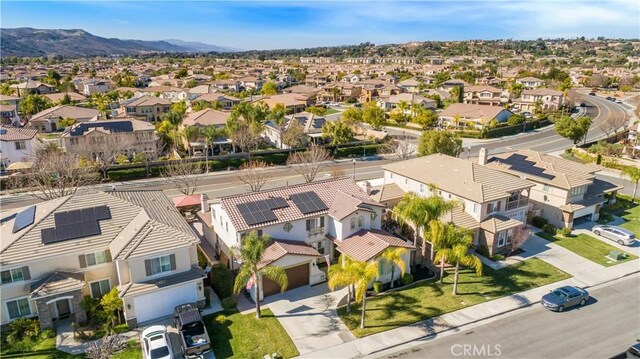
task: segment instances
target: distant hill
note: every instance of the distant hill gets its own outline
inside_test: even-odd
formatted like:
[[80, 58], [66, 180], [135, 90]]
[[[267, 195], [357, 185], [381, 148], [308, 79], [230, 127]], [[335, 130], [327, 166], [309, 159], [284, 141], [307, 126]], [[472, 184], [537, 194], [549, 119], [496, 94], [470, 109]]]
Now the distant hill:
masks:
[[45, 29], [23, 28], [5, 28], [0, 30], [1, 41], [0, 50], [3, 56], [45, 56], [49, 55], [76, 56], [111, 55], [119, 54], [126, 55], [155, 52], [208, 52], [213, 51], [218, 52], [239, 51], [208, 44], [187, 42], [176, 40], [165, 41], [125, 40], [114, 38], [107, 38], [96, 36], [80, 29]]

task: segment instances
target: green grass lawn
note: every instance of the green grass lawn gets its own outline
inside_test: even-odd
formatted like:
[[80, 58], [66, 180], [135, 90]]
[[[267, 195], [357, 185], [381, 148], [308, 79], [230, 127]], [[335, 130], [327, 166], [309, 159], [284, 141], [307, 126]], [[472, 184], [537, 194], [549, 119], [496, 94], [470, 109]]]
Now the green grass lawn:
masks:
[[339, 308], [338, 313], [343, 321], [356, 337], [362, 337], [403, 326], [478, 304], [519, 292], [569, 278], [568, 274], [536, 258], [532, 258], [522, 262], [496, 271], [485, 266], [483, 277], [477, 277], [473, 271], [466, 269], [461, 270], [457, 296], [452, 295], [453, 279], [453, 271], [448, 271], [442, 286], [437, 281], [421, 282], [407, 288], [376, 297], [367, 300], [366, 326], [363, 330], [359, 328], [361, 310], [359, 305], [354, 306], [351, 313], [346, 313], [346, 307]]
[[262, 309], [262, 319], [256, 319], [255, 313], [243, 315], [236, 311], [227, 311], [210, 315], [204, 318], [211, 341], [214, 353], [217, 359], [228, 358], [261, 358], [266, 354], [278, 353], [279, 357], [288, 358], [295, 357], [299, 354], [291, 339], [272, 312], [267, 309]]
[[556, 236], [552, 236], [544, 232], [538, 232], [536, 235], [548, 240], [573, 252], [596, 263], [607, 267], [637, 258], [637, 257], [631, 254], [627, 253], [627, 259], [615, 262], [608, 259], [606, 257], [610, 252], [615, 250], [620, 251], [619, 249], [593, 237], [585, 234], [572, 235], [568, 237]]
[[326, 114], [324, 115], [330, 115], [341, 112], [342, 111], [339, 111], [333, 108], [327, 108], [326, 110]]
[[[15, 359], [19, 358], [38, 359], [80, 359], [84, 358], [84, 355], [74, 355], [63, 352], [56, 349], [56, 338], [51, 338], [49, 339], [45, 339], [40, 342], [30, 351], [23, 354], [11, 350], [11, 348], [3, 347], [0, 353], [1, 358]], [[112, 359], [141, 359], [142, 355], [139, 342], [137, 341], [130, 341], [126, 350], [113, 356]]]

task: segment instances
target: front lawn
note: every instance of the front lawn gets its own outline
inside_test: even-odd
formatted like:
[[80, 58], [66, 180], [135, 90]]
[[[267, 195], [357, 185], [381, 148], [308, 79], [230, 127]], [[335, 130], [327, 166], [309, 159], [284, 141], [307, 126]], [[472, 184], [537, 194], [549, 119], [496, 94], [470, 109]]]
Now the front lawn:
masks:
[[613, 261], [606, 258], [607, 255], [612, 251], [621, 251], [619, 249], [593, 237], [585, 234], [572, 235], [568, 237], [550, 235], [544, 232], [538, 232], [536, 235], [548, 240], [573, 252], [596, 263], [607, 267], [637, 258], [636, 256], [625, 252], [628, 255], [626, 259], [618, 261]]
[[243, 315], [236, 311], [226, 311], [210, 315], [204, 318], [211, 342], [216, 359], [227, 358], [261, 358], [266, 354], [277, 353], [280, 357], [289, 358], [299, 355], [298, 351], [290, 338], [278, 320], [269, 309], [262, 309], [262, 319], [256, 319], [255, 313]]
[[[0, 358], [9, 358], [48, 359], [79, 359], [84, 358], [84, 355], [74, 355], [63, 352], [56, 349], [56, 338], [49, 338], [41, 341], [31, 350], [22, 354], [4, 346], [0, 354]], [[126, 350], [113, 356], [112, 359], [141, 359], [142, 355], [139, 342], [137, 341], [130, 341]]]
[[473, 271], [466, 269], [461, 270], [457, 296], [452, 295], [453, 279], [453, 271], [447, 271], [443, 286], [437, 281], [431, 281], [418, 283], [408, 288], [391, 292], [387, 294], [367, 299], [366, 326], [363, 330], [359, 328], [361, 310], [358, 305], [353, 306], [351, 313], [346, 313], [346, 308], [342, 307], [338, 309], [339, 316], [356, 337], [362, 337], [407, 325], [498, 298], [569, 278], [568, 274], [536, 258], [531, 258], [523, 262], [498, 270], [485, 267], [483, 277], [477, 277]]
[[326, 111], [325, 115], [330, 115], [342, 112], [333, 108], [327, 108]]

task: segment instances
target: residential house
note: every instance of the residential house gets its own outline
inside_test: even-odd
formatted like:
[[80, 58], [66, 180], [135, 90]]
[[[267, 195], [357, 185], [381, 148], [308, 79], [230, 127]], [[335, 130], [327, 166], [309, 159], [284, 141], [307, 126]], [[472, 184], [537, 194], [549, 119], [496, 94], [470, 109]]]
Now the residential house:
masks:
[[617, 191], [623, 188], [615, 184], [596, 178], [596, 174], [603, 169], [599, 165], [583, 164], [529, 150], [519, 150], [495, 155], [487, 157], [486, 166], [495, 169], [517, 176], [535, 184], [531, 191], [530, 200], [533, 206], [532, 214], [546, 218], [553, 225], [560, 228], [567, 227], [571, 228], [576, 224], [586, 221], [597, 221], [599, 217], [599, 211], [606, 202], [615, 202]]
[[270, 96], [264, 97], [253, 102], [262, 103], [267, 105], [271, 110], [278, 104], [282, 104], [285, 108], [287, 113], [298, 113], [304, 111], [306, 107], [310, 106], [313, 103], [310, 98], [300, 94], [292, 93], [287, 93], [283, 94], [278, 94]]
[[442, 126], [467, 127], [483, 128], [488, 125], [494, 120], [498, 123], [506, 122], [512, 113], [508, 110], [499, 106], [480, 105], [461, 103], [453, 103], [446, 108], [446, 109], [439, 113], [439, 120]]
[[221, 79], [219, 80], [215, 80], [209, 83], [213, 86], [219, 90], [224, 91], [232, 91], [239, 92], [241, 89], [241, 82], [236, 80], [225, 79]]
[[[447, 200], [458, 201], [458, 206], [440, 219], [442, 220], [473, 231], [474, 244], [487, 247], [491, 254], [506, 251], [515, 228], [523, 226], [526, 220], [529, 207], [528, 199], [534, 183], [475, 162], [439, 154], [412, 159], [383, 165], [384, 176], [372, 198], [391, 207], [399, 202], [405, 193], [412, 192], [422, 196], [438, 195]], [[437, 189], [431, 190], [431, 185], [435, 185]]]
[[410, 78], [399, 82], [399, 86], [406, 91], [412, 93], [418, 93], [420, 90], [421, 82], [414, 78]]
[[23, 99], [23, 98], [15, 96], [5, 95], [0, 94], [0, 103], [12, 105], [15, 105], [18, 112], [20, 112], [19, 105], [19, 104]]
[[78, 91], [86, 96], [90, 96], [96, 93], [105, 93], [111, 91], [113, 87], [108, 80], [88, 79], [86, 80], [82, 80], [75, 83], [75, 86]]
[[[208, 108], [198, 111], [189, 113], [183, 121], [181, 127], [183, 128], [192, 126], [202, 128], [209, 126], [213, 126], [219, 128], [224, 128], [231, 112], [216, 110]], [[212, 151], [211, 155], [220, 153], [224, 144], [230, 143], [229, 139], [222, 137], [216, 139], [209, 145], [203, 135], [199, 135], [195, 138], [185, 139], [185, 145], [193, 151]], [[208, 145], [212, 147], [207, 148]]]
[[335, 101], [339, 102], [354, 101], [360, 96], [362, 89], [361, 85], [356, 85], [349, 83], [341, 83], [334, 83], [324, 86], [320, 92], [319, 96], [322, 101]]
[[167, 99], [153, 96], [142, 96], [144, 97], [134, 98], [125, 103], [123, 106], [125, 110], [125, 116], [134, 118], [150, 122], [160, 121], [162, 115], [171, 111], [171, 101]]
[[503, 101], [502, 94], [502, 90], [498, 88], [491, 86], [483, 85], [479, 86], [477, 85], [475, 86], [469, 86], [464, 88], [464, 94], [463, 99], [464, 103], [469, 104], [473, 104], [495, 106], [499, 106]]
[[236, 80], [240, 83], [241, 89], [252, 89], [257, 91], [261, 91], [260, 90], [265, 81], [260, 78], [261, 77], [253, 76], [246, 76], [238, 79]]
[[441, 83], [440, 87], [439, 87], [441, 90], [450, 91], [455, 87], [463, 87], [463, 88], [471, 86], [471, 85], [464, 81], [459, 79], [451, 79], [445, 81]]
[[222, 109], [226, 110], [230, 110], [232, 107], [241, 102], [241, 99], [232, 96], [219, 93], [205, 93], [198, 96], [191, 100], [191, 104], [194, 104], [200, 101], [205, 101], [211, 103], [215, 103], [215, 102], [219, 103]]
[[[340, 252], [356, 260], [380, 260], [378, 255], [388, 247], [401, 247], [413, 249], [412, 244], [380, 230], [384, 206], [370, 199], [351, 178], [338, 178], [250, 193], [223, 197], [211, 204], [210, 215], [212, 246], [220, 252], [220, 261], [233, 269], [239, 266], [230, 249], [240, 247], [245, 236], [252, 231], [256, 231], [261, 235], [268, 235], [272, 240], [263, 257], [263, 264], [284, 267], [289, 281], [288, 289], [316, 284], [326, 280], [326, 271], [320, 269], [328, 262], [334, 262]], [[258, 278], [261, 283], [262, 293], [256, 294], [255, 289], [251, 291], [252, 298], [260, 298], [280, 292], [280, 288], [274, 283], [264, 278]], [[391, 278], [381, 271], [381, 280], [388, 282]], [[400, 278], [397, 269], [395, 279]]]
[[30, 80], [25, 82], [17, 84], [10, 85], [10, 87], [16, 90], [17, 96], [24, 97], [31, 94], [45, 94], [58, 92], [55, 86], [44, 83], [37, 81], [32, 81]]
[[38, 143], [37, 135], [37, 129], [12, 127], [12, 126], [0, 125], [0, 172], [4, 173], [10, 164], [19, 162], [30, 161], [34, 158]]
[[17, 106], [12, 104], [0, 104], [0, 123], [4, 125], [8, 125], [19, 126], [21, 121], [17, 111]]
[[89, 121], [96, 121], [99, 117], [99, 111], [94, 109], [68, 105], [60, 105], [44, 110], [32, 116], [27, 126], [37, 129], [41, 132], [55, 132], [62, 129], [59, 125], [59, 121], [62, 119], [75, 119], [77, 123]]
[[545, 84], [544, 80], [539, 79], [534, 77], [526, 77], [518, 79], [514, 82], [521, 84], [526, 88], [532, 89], [544, 86]]
[[50, 99], [54, 104], [58, 103], [64, 99], [66, 95], [72, 103], [77, 103], [86, 101], [86, 97], [84, 95], [74, 92], [64, 92], [62, 93], [57, 93], [45, 94], [44, 96]]
[[[304, 134], [301, 145], [306, 145], [310, 142], [314, 144], [322, 143], [322, 127], [329, 121], [325, 117], [316, 115], [308, 112], [301, 112], [286, 116], [284, 125], [282, 129], [284, 131], [286, 130], [296, 121], [302, 126]], [[289, 148], [289, 146], [283, 143], [280, 137], [280, 130], [277, 125], [271, 121], [267, 121], [264, 133], [264, 137], [266, 141], [280, 148]]]
[[284, 93], [294, 93], [302, 95], [309, 98], [312, 102], [315, 101], [315, 100], [317, 96], [320, 91], [320, 89], [316, 87], [305, 85], [294, 85], [283, 90]]
[[69, 153], [83, 155], [88, 151], [96, 152], [105, 147], [115, 148], [120, 147], [124, 155], [131, 157], [139, 153], [153, 154], [157, 154], [157, 138], [154, 125], [148, 122], [134, 119], [113, 119], [105, 120], [77, 123], [66, 130], [61, 137], [64, 149]]
[[564, 95], [562, 91], [558, 91], [546, 88], [535, 88], [537, 89], [525, 90], [522, 92], [521, 97], [513, 101], [515, 106], [522, 111], [535, 111], [537, 102], [540, 106], [540, 110], [559, 110], [564, 104]]
[[144, 88], [137, 89], [135, 92], [135, 97], [154, 96], [165, 99], [167, 99], [172, 102], [175, 102], [187, 100], [189, 97], [188, 91], [179, 87], [162, 85], [160, 86], [152, 86]]
[[434, 110], [436, 107], [436, 103], [434, 100], [412, 93], [402, 93], [386, 97], [379, 97], [377, 101], [378, 106], [386, 111], [390, 111], [398, 107], [399, 102], [404, 102], [409, 105], [409, 109], [406, 110], [407, 114], [412, 112], [411, 107], [413, 105], [417, 105], [422, 107], [422, 108]]
[[124, 317], [130, 328], [171, 315], [176, 305], [195, 301], [202, 307], [205, 303], [203, 279], [206, 275], [198, 266], [197, 249], [199, 238], [162, 191], [139, 191], [113, 191], [71, 195], [43, 202], [18, 210], [11, 214], [4, 213], [0, 226], [0, 236], [2, 306], [0, 310], [0, 323], [5, 324], [22, 317], [37, 317], [42, 328], [53, 327], [55, 321], [69, 318], [78, 323], [86, 322], [87, 316], [81, 303], [85, 295], [98, 299], [115, 287], [123, 303]]

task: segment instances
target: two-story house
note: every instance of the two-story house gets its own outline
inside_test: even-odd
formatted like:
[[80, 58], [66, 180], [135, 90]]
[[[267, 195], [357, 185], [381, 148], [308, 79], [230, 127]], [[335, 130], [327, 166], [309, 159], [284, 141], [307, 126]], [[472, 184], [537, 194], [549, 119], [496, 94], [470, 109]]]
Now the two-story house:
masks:
[[85, 295], [99, 298], [116, 286], [123, 303], [124, 318], [130, 327], [170, 315], [176, 305], [193, 301], [203, 305], [205, 301], [203, 282], [205, 274], [198, 266], [197, 249], [199, 238], [162, 191], [111, 191], [87, 194], [76, 194], [43, 202], [18, 210], [12, 214], [4, 213], [0, 226], [0, 240], [2, 305], [0, 309], [0, 323], [5, 324], [22, 317], [37, 317], [42, 328], [52, 327], [55, 320], [71, 317], [79, 323], [86, 322], [86, 313], [80, 304]]
[[153, 96], [141, 96], [143, 97], [135, 98], [124, 104], [125, 112], [126, 116], [149, 122], [159, 121], [162, 115], [169, 112], [171, 108], [171, 101], [167, 99]]
[[534, 77], [525, 77], [523, 78], [517, 79], [515, 82], [522, 85], [526, 88], [531, 89], [541, 87], [545, 84], [544, 80], [539, 79]]
[[520, 98], [514, 100], [514, 104], [522, 111], [533, 111], [536, 107], [536, 103], [539, 103], [542, 110], [557, 110], [563, 106], [564, 102], [564, 96], [563, 92], [546, 88], [538, 88], [534, 89], [523, 91]]
[[[373, 198], [390, 207], [394, 206], [409, 191], [425, 197], [437, 195], [447, 200], [453, 200], [459, 202], [455, 209], [441, 218], [445, 222], [450, 222], [458, 226], [474, 231], [474, 244], [481, 246], [486, 246], [490, 253], [505, 251], [515, 228], [524, 225], [529, 207], [528, 200], [533, 183], [514, 176], [471, 161], [440, 154], [427, 156], [383, 165], [384, 175], [380, 188]], [[436, 189], [430, 191], [430, 185], [435, 185]]]
[[323, 101], [338, 101], [336, 102], [352, 101], [358, 99], [361, 93], [362, 87], [361, 85], [357, 85], [350, 83], [338, 82], [340, 83], [334, 83], [324, 86], [318, 97]]
[[18, 96], [24, 97], [31, 94], [45, 94], [58, 92], [55, 86], [40, 82], [30, 80], [25, 82], [17, 84], [10, 85], [11, 88], [15, 89]]
[[531, 191], [532, 214], [546, 218], [551, 224], [557, 227], [568, 227], [585, 220], [598, 221], [600, 208], [608, 201], [615, 201], [617, 191], [623, 187], [594, 177], [603, 168], [592, 164], [583, 164], [529, 150], [519, 150], [495, 155], [488, 157], [486, 166], [517, 176], [535, 184]]
[[59, 121], [63, 119], [74, 119], [78, 123], [97, 120], [99, 116], [99, 111], [94, 109], [68, 105], [59, 105], [54, 107], [44, 110], [32, 116], [29, 121], [28, 126], [37, 129], [41, 132], [56, 132], [63, 129], [59, 125]]
[[17, 106], [12, 104], [0, 104], [0, 123], [6, 125], [19, 126], [21, 121], [17, 111]]
[[498, 88], [491, 86], [479, 86], [478, 85], [474, 86], [464, 87], [464, 94], [463, 99], [464, 103], [469, 104], [474, 104], [496, 106], [500, 105], [502, 101], [502, 90]]
[[474, 127], [480, 129], [488, 125], [494, 120], [499, 123], [506, 122], [512, 114], [509, 110], [498, 106], [480, 105], [476, 104], [458, 103], [453, 103], [437, 115], [442, 126], [463, 127]]
[[38, 142], [36, 129], [24, 128], [19, 128], [10, 126], [0, 125], [0, 172], [4, 173], [7, 167], [13, 163], [33, 160], [37, 149]]
[[277, 104], [281, 104], [284, 106], [287, 113], [298, 113], [303, 111], [312, 104], [312, 99], [302, 94], [290, 93], [285, 93], [265, 97], [255, 101], [255, 103], [263, 103], [267, 105], [272, 110]]
[[263, 132], [263, 136], [266, 141], [273, 144], [279, 148], [290, 148], [286, 144], [282, 143], [281, 134], [281, 130], [285, 130], [291, 126], [296, 122], [302, 127], [303, 133], [301, 144], [304, 146], [310, 142], [317, 145], [322, 139], [322, 127], [329, 121], [326, 117], [317, 115], [307, 112], [301, 112], [295, 114], [287, 115], [285, 119], [285, 123], [282, 129], [281, 129], [272, 121], [267, 121]]
[[[263, 258], [263, 263], [284, 267], [289, 279], [289, 289], [326, 281], [326, 272], [320, 269], [325, 263], [333, 261], [340, 253], [357, 260], [379, 260], [379, 256], [386, 248], [395, 247], [413, 248], [412, 244], [381, 230], [381, 222], [384, 206], [370, 199], [351, 178], [339, 178], [220, 198], [210, 205], [210, 222], [214, 235], [210, 236], [213, 248], [218, 248], [221, 262], [234, 269], [240, 265], [230, 249], [242, 246], [243, 237], [254, 230], [263, 235], [269, 235], [272, 243], [267, 249]], [[279, 292], [278, 286], [265, 279], [258, 279], [263, 283], [261, 297]], [[391, 281], [390, 275], [385, 271], [381, 276], [381, 281]], [[395, 279], [399, 278], [399, 271], [395, 271]], [[256, 292], [252, 290], [253, 299], [257, 297]], [[410, 257], [407, 252], [407, 264]]]
[[433, 100], [414, 93], [402, 93], [400, 94], [383, 97], [382, 96], [378, 98], [377, 103], [378, 106], [386, 111], [390, 111], [398, 107], [398, 105], [402, 102], [406, 103], [409, 107], [406, 111], [406, 113], [412, 113], [411, 107], [415, 105], [419, 106], [425, 109], [435, 110], [436, 106], [436, 102]]

